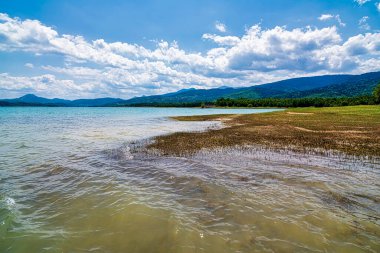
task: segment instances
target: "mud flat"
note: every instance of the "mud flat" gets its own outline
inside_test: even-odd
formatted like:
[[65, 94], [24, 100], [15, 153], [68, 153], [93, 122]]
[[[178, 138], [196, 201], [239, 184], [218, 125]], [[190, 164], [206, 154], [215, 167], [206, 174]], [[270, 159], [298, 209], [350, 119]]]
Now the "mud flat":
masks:
[[251, 115], [219, 115], [172, 117], [176, 120], [187, 121], [206, 121], [215, 120], [222, 121], [226, 127], [205, 132], [189, 133], [182, 132], [156, 137], [155, 142], [148, 147], [157, 150], [166, 155], [182, 155], [191, 154], [203, 149], [210, 149], [224, 147], [230, 147], [250, 145], [257, 145], [273, 149], [282, 149], [306, 152], [314, 151], [319, 152], [336, 152], [348, 155], [359, 156], [380, 156], [380, 106], [355, 106], [351, 107], [313, 108], [304, 108], [290, 109], [283, 111]]

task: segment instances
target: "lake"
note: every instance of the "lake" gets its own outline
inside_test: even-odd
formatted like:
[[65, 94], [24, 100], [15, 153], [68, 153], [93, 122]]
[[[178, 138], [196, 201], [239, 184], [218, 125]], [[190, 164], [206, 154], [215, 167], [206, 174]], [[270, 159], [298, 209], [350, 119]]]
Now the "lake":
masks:
[[380, 201], [379, 197], [380, 177], [380, 160], [331, 155], [297, 154], [287, 151], [270, 151], [258, 147], [228, 148], [209, 151], [205, 150], [189, 157], [168, 157], [146, 152], [141, 145], [155, 136], [180, 131], [201, 131], [222, 127], [220, 122], [182, 122], [171, 120], [171, 116], [270, 112], [274, 109], [207, 109], [185, 108], [70, 108], [36, 107], [0, 107], [0, 252], [241, 252], [380, 252]]

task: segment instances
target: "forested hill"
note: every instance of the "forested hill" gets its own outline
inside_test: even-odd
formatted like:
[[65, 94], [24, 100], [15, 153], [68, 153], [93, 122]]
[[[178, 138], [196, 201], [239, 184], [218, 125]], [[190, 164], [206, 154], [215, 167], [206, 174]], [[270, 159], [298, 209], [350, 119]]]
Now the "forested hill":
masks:
[[370, 95], [375, 87], [380, 81], [380, 72], [372, 72], [359, 75], [330, 75], [310, 77], [295, 78], [271, 83], [241, 88], [223, 87], [211, 89], [186, 89], [171, 93], [160, 95], [138, 97], [126, 100], [115, 98], [105, 98], [89, 99], [67, 100], [57, 98], [49, 99], [40, 97], [30, 94], [14, 99], [6, 99], [0, 100], [0, 106], [10, 106], [14, 105], [21, 106], [39, 106], [43, 105], [52, 106], [118, 106], [145, 105], [159, 105], [188, 104], [206, 102], [213, 102], [220, 98], [225, 98], [238, 99], [242, 98], [251, 99], [276, 98], [327, 98], [354, 97]]
[[366, 95], [370, 95], [377, 83], [380, 83], [380, 72], [373, 72], [360, 75], [331, 75], [311, 77], [295, 78], [267, 84], [241, 88], [232, 88], [226, 87], [214, 89], [196, 89], [186, 90], [179, 92], [155, 96], [148, 96], [135, 98], [122, 102], [126, 105], [135, 104], [164, 103], [188, 103], [212, 101], [222, 97], [227, 98], [247, 98], [251, 99], [268, 98], [291, 98], [314, 97], [352, 97]]

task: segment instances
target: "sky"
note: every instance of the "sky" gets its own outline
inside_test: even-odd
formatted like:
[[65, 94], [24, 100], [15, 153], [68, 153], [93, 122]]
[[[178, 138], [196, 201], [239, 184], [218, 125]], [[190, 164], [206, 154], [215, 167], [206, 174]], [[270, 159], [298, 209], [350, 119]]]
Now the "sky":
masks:
[[56, 97], [70, 99], [108, 97], [128, 98], [145, 95], [161, 94], [189, 88], [209, 89], [224, 86], [239, 87], [256, 85], [295, 77], [345, 73], [357, 74], [380, 70], [380, 0], [203, 0], [184, 1], [178, 0], [149, 0], [145, 1], [99, 0], [0, 0], [0, 98], [12, 98], [31, 93], [48, 98]]

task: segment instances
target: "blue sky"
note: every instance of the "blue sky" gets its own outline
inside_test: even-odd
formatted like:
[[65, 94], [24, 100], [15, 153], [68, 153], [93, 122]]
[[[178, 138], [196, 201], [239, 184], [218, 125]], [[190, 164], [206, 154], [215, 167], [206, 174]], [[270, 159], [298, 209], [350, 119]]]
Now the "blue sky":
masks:
[[126, 98], [143, 95], [159, 94], [186, 88], [210, 88], [222, 86], [248, 86], [292, 77], [339, 73], [361, 73], [380, 70], [380, 0], [298, 1], [263, 0], [259, 1], [240, 0], [232, 1], [162, 1], [110, 1], [89, 0], [35, 1], [0, 0], [0, 91], [0, 97], [7, 98], [32, 93], [43, 96], [68, 98], [109, 96]]

